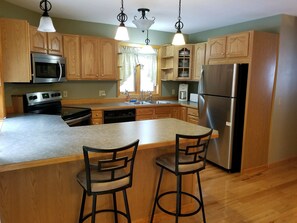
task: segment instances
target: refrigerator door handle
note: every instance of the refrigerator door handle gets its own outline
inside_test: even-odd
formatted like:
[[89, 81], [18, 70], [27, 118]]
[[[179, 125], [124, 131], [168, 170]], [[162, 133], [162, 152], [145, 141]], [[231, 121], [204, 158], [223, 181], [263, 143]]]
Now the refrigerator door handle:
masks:
[[204, 101], [204, 95], [200, 94], [198, 94], [198, 115], [199, 117], [201, 113], [200, 108], [200, 97], [202, 97]]

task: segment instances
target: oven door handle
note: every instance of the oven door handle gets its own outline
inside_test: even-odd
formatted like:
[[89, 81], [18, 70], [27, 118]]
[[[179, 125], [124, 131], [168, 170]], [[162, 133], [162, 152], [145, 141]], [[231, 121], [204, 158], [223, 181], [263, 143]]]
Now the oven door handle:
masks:
[[87, 115], [77, 118], [68, 120], [65, 120], [66, 123], [70, 126], [71, 126], [78, 123], [82, 121], [90, 118], [91, 116], [91, 114], [87, 114]]
[[62, 66], [59, 60], [58, 62], [60, 70], [60, 75], [58, 81], [59, 82], [61, 80], [62, 76]]

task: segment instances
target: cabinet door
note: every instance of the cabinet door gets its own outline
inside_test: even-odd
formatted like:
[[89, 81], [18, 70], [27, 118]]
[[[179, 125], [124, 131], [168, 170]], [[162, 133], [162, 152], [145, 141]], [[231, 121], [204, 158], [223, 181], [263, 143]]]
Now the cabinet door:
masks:
[[193, 67], [192, 80], [196, 80], [199, 81], [201, 76], [202, 65], [206, 64], [205, 63], [206, 47], [206, 43], [198, 43], [200, 44], [195, 44], [194, 49], [193, 63]]
[[64, 35], [63, 38], [63, 46], [64, 56], [66, 59], [66, 76], [68, 80], [77, 80], [81, 79], [81, 70], [80, 51], [80, 41], [79, 36], [75, 35]]
[[92, 80], [98, 79], [99, 75], [99, 62], [100, 64], [99, 55], [99, 49], [98, 47], [99, 43], [98, 38], [92, 37], [88, 37], [85, 36], [81, 37], [81, 54], [82, 60], [81, 58], [82, 64], [82, 79], [87, 79]]
[[192, 49], [192, 45], [182, 45], [184, 46], [180, 46], [176, 47], [175, 62], [176, 66], [177, 64], [177, 69], [175, 69], [177, 75], [176, 78], [179, 79], [186, 79], [186, 80], [191, 78], [191, 65]]
[[30, 82], [31, 78], [30, 46], [29, 25], [25, 20], [7, 19], [0, 19], [1, 32], [2, 54], [2, 72], [4, 76], [4, 82]]
[[[1, 129], [1, 120], [4, 119], [5, 115], [6, 115], [5, 112], [5, 107], [4, 90], [4, 86], [2, 74], [2, 55], [1, 40], [0, 42], [0, 131]], [[1, 31], [0, 33], [0, 41], [1, 39]], [[1, 23], [0, 25], [1, 27]]]
[[37, 29], [37, 27], [31, 26], [30, 27], [30, 38], [31, 52], [34, 52], [47, 53], [48, 46], [47, 43], [47, 33], [43, 32], [39, 32]]
[[248, 32], [245, 32], [241, 33], [230, 35], [227, 38], [227, 49], [226, 56], [229, 57], [247, 57], [249, 54], [249, 39], [250, 33]]
[[52, 33], [47, 33], [48, 43], [48, 53], [51, 54], [59, 55], [63, 55], [63, 46], [62, 35], [59, 33], [56, 32]]
[[104, 80], [113, 80], [117, 79], [117, 68], [116, 70], [117, 62], [117, 44], [115, 40], [111, 39], [100, 39], [100, 62], [101, 60], [100, 67], [100, 72], [99, 79]]
[[212, 38], [208, 39], [208, 49], [209, 57], [210, 59], [219, 58], [225, 58], [226, 48], [226, 37], [224, 36], [225, 37]]
[[179, 119], [185, 121], [187, 121], [187, 108], [185, 107], [181, 107], [179, 111], [180, 115], [179, 113]]

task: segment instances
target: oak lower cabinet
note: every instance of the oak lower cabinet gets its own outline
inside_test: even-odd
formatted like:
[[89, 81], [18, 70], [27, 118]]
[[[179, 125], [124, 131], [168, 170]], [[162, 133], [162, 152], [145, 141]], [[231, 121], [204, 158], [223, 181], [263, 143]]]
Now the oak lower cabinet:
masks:
[[88, 36], [81, 36], [81, 49], [82, 73], [81, 78], [87, 80], [117, 80], [117, 54], [116, 50], [117, 42], [112, 39], [106, 39]]
[[157, 107], [158, 106], [154, 107], [136, 108], [136, 120], [146, 120], [164, 118], [178, 118], [178, 111], [179, 107], [165, 106], [161, 106]]
[[38, 32], [37, 27], [31, 26], [30, 27], [30, 36], [31, 52], [35, 52], [52, 54], [57, 55], [63, 55], [63, 41], [62, 34], [55, 32]]
[[103, 124], [103, 111], [101, 110], [92, 110], [92, 114], [91, 123], [93, 125], [98, 125]]
[[194, 124], [198, 124], [198, 109], [192, 108], [187, 108], [187, 122], [193, 123]]
[[2, 66], [3, 82], [17, 82], [19, 83], [24, 82], [30, 82], [31, 78], [30, 46], [29, 24], [26, 20], [8, 19], [0, 19], [1, 45], [2, 43]]
[[77, 35], [63, 35], [63, 46], [64, 56], [66, 59], [66, 68], [67, 66], [66, 72], [66, 76], [67, 80], [80, 80], [81, 78], [81, 62], [80, 43], [80, 37]]

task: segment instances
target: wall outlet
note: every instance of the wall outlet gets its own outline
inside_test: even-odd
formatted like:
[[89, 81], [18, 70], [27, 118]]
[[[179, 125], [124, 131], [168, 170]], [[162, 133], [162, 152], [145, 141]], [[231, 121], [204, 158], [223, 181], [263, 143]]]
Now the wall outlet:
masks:
[[175, 89], [172, 89], [172, 93], [171, 91], [172, 95], [173, 95], [177, 94], [176, 93]]
[[99, 96], [106, 96], [106, 94], [105, 90], [99, 90]]
[[68, 97], [68, 91], [63, 91], [63, 96], [64, 98]]

